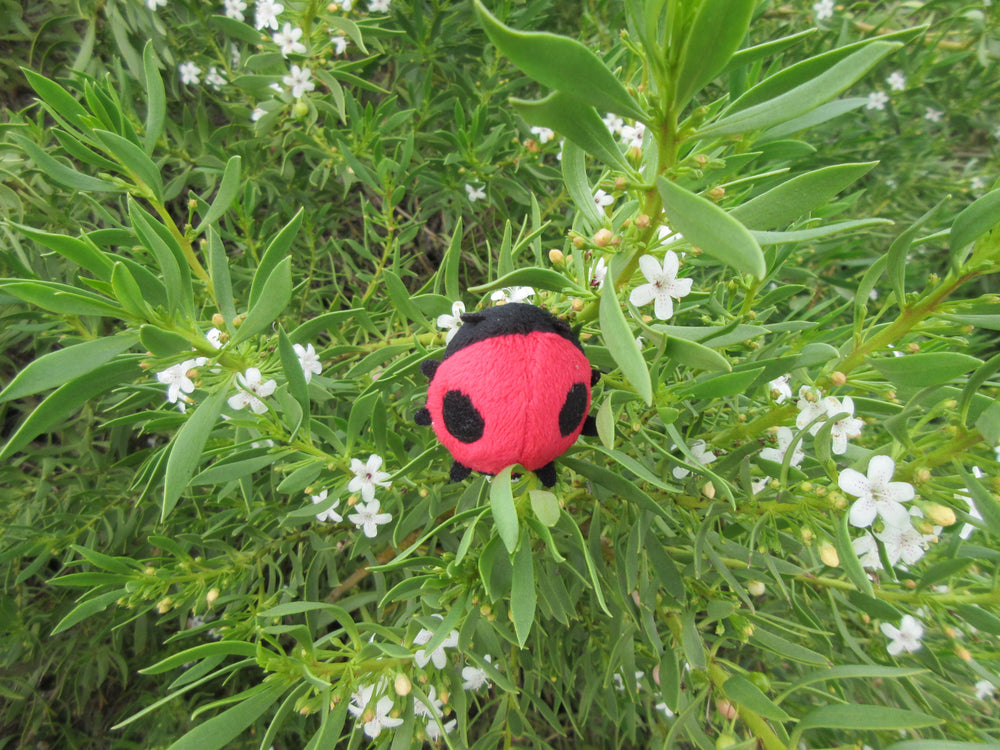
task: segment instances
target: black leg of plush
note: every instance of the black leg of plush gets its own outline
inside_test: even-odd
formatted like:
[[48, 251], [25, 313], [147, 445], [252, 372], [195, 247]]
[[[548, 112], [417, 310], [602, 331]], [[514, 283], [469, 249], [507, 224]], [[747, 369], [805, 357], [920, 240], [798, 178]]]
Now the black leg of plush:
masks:
[[426, 408], [421, 408], [414, 414], [414, 421], [417, 425], [424, 426], [431, 426], [431, 418], [429, 410]]
[[595, 416], [587, 416], [584, 421], [584, 422], [581, 434], [592, 437], [598, 435]]
[[545, 487], [553, 487], [557, 480], [557, 475], [554, 462], [550, 462], [535, 471], [537, 477]]
[[451, 481], [459, 482], [465, 480], [471, 473], [471, 468], [465, 466], [456, 461], [452, 465], [450, 472], [450, 477]]

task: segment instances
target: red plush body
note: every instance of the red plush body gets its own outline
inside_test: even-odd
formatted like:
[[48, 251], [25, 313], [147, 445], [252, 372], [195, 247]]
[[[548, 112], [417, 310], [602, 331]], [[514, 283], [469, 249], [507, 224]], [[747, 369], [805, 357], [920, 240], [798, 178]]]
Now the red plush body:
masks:
[[456, 460], [451, 473], [453, 479], [462, 479], [472, 470], [492, 475], [515, 463], [537, 473], [544, 484], [551, 486], [555, 481], [554, 459], [566, 451], [583, 432], [591, 402], [592, 369], [577, 339], [567, 325], [539, 307], [523, 304], [510, 304], [463, 316], [464, 322], [440, 363], [428, 361], [423, 369], [430, 378], [426, 408], [417, 413], [417, 423], [430, 424], [438, 438]]

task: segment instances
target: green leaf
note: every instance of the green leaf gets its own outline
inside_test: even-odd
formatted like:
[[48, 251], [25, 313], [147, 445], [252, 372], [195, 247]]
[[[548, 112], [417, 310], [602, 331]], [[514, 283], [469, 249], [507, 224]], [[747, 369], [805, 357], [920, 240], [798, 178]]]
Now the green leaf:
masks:
[[265, 285], [270, 279], [271, 274], [281, 261], [285, 259], [288, 254], [292, 244], [300, 229], [304, 218], [304, 209], [300, 209], [295, 215], [279, 232], [268, 245], [255, 272], [251, 287], [248, 306], [252, 308], [258, 301], [264, 292]]
[[819, 207], [826, 205], [835, 195], [870, 171], [878, 162], [833, 165], [799, 175], [762, 194], [755, 197], [731, 210], [729, 214], [750, 230], [766, 230], [785, 225]]
[[383, 275], [387, 293], [394, 307], [411, 321], [431, 331], [436, 330], [413, 302], [410, 294], [402, 280], [395, 273], [388, 269], [383, 269]]
[[890, 282], [897, 299], [897, 304], [901, 309], [905, 303], [905, 276], [909, 250], [921, 227], [949, 200], [946, 196], [918, 219], [897, 237], [892, 242], [886, 254], [886, 266]]
[[186, 337], [173, 331], [169, 331], [149, 324], [140, 327], [139, 339], [143, 346], [156, 357], [170, 357], [181, 352], [192, 350], [192, 344]]
[[787, 721], [792, 719], [786, 712], [773, 702], [758, 688], [748, 679], [739, 675], [733, 675], [726, 680], [722, 687], [723, 691], [731, 701], [765, 718], [777, 721]]
[[235, 154], [227, 162], [215, 197], [205, 215], [195, 231], [195, 235], [200, 234], [225, 213], [232, 203], [242, 186], [240, 180], [241, 168], [241, 157]]
[[[274, 465], [276, 457], [268, 451], [263, 454], [236, 460], [227, 460], [215, 463], [192, 478], [189, 484], [192, 486], [220, 484], [251, 475], [261, 469]], [[310, 514], [315, 514], [312, 510]]]
[[111, 274], [113, 267], [113, 262], [109, 256], [98, 248], [88, 239], [78, 239], [64, 235], [47, 233], [37, 229], [10, 221], [10, 225], [40, 244], [54, 251], [68, 260], [93, 274], [104, 281], [110, 281]]
[[10, 137], [25, 151], [34, 163], [36, 167], [56, 182], [71, 189], [86, 192], [124, 192], [125, 188], [107, 180], [91, 177], [66, 166], [48, 154], [38, 146], [17, 133], [11, 133]]
[[859, 591], [870, 597], [874, 597], [874, 590], [872, 584], [862, 566], [857, 554], [854, 550], [850, 534], [849, 513], [842, 513], [836, 531], [834, 542], [840, 561], [841, 566], [851, 581]]
[[604, 401], [598, 410], [595, 421], [599, 439], [604, 447], [609, 450], [613, 450], [615, 443], [615, 433], [614, 414], [610, 394]]
[[140, 183], [148, 187], [158, 202], [163, 203], [163, 184], [159, 169], [146, 153], [132, 142], [121, 136], [105, 130], [94, 130], [97, 136], [105, 146], [109, 154], [125, 168], [126, 172]]
[[744, 39], [758, 0], [703, 0], [697, 10], [694, 20], [686, 34], [677, 64], [678, 70], [675, 80], [674, 106], [677, 111], [681, 110], [693, 95], [714, 79], [726, 66]]
[[830, 666], [826, 657], [806, 647], [790, 641], [756, 625], [753, 635], [749, 639], [752, 644], [770, 651], [784, 658], [803, 663], [820, 666]]
[[761, 374], [764, 368], [760, 367], [753, 369], [719, 375], [714, 375], [702, 381], [686, 387], [682, 390], [684, 398], [697, 399], [711, 399], [740, 394], [747, 390]]
[[310, 413], [310, 401], [305, 374], [293, 345], [282, 327], [278, 327], [279, 353], [283, 371], [289, 386], [289, 392], [302, 408], [303, 418], [303, 424], [307, 420]]
[[5, 280], [0, 279], [0, 290], [29, 303], [58, 314], [73, 315], [90, 315], [119, 318], [124, 317], [125, 311], [100, 295], [57, 282], [37, 281]]
[[767, 128], [804, 115], [837, 96], [864, 75], [883, 58], [900, 47], [900, 43], [883, 41], [870, 43], [836, 63], [820, 74], [771, 99], [735, 112], [707, 125], [698, 131], [696, 136], [703, 139], [712, 138]]
[[555, 291], [563, 291], [567, 289], [575, 288], [575, 284], [560, 273], [550, 269], [531, 267], [515, 270], [490, 283], [471, 287], [467, 291], [476, 294], [502, 288], [518, 286], [524, 286]]
[[1000, 503], [979, 481], [975, 476], [965, 470], [964, 466], [957, 461], [952, 462], [958, 474], [964, 481], [974, 504], [989, 529], [996, 534], [1000, 534]]
[[634, 335], [626, 319], [615, 294], [614, 285], [610, 277], [602, 288], [599, 306], [599, 320], [603, 339], [612, 357], [626, 379], [646, 403], [651, 406], [653, 399], [653, 390], [649, 371], [640, 349], [636, 344]]
[[657, 177], [657, 183], [669, 224], [674, 230], [683, 234], [686, 240], [706, 253], [739, 271], [763, 278], [766, 274], [766, 263], [759, 245], [746, 228], [738, 220], [709, 200], [697, 195], [662, 177]]
[[225, 324], [230, 333], [234, 331], [232, 324], [236, 317], [236, 313], [233, 296], [231, 276], [229, 270], [228, 257], [220, 237], [215, 227], [209, 227], [207, 235], [207, 245], [208, 271], [219, 310], [225, 320]]
[[818, 707], [803, 716], [797, 727], [798, 732], [814, 728], [831, 728], [839, 730], [900, 730], [932, 726], [942, 723], [942, 720], [924, 713], [881, 705], [845, 704], [836, 704]]
[[530, 537], [526, 534], [522, 543], [514, 555], [512, 562], [513, 569], [510, 605], [512, 618], [519, 646], [523, 648], [534, 621], [536, 606], [536, 590]]
[[928, 671], [921, 668], [911, 668], [889, 667], [865, 664], [863, 665], [839, 665], [811, 672], [798, 679], [782, 692], [776, 701], [781, 702], [784, 698], [802, 687], [829, 680], [836, 681], [847, 679], [864, 679], [870, 681], [881, 679], [899, 679], [924, 674]]
[[439, 276], [443, 274], [445, 294], [451, 302], [461, 300], [461, 289], [459, 283], [459, 271], [461, 260], [463, 229], [462, 217], [459, 217], [439, 271]]
[[26, 446], [38, 436], [48, 431], [79, 409], [83, 403], [109, 390], [120, 383], [133, 380], [141, 371], [139, 367], [140, 355], [119, 355], [118, 358], [97, 367], [88, 372], [65, 383], [43, 400], [19, 426], [0, 451], [0, 462], [5, 461]]
[[983, 361], [974, 357], [956, 352], [931, 352], [927, 353], [908, 354], [898, 357], [867, 358], [867, 362], [898, 387], [915, 387], [919, 388], [943, 384], [958, 378], [967, 372], [982, 365]]
[[988, 232], [1000, 223], [1000, 188], [987, 193], [976, 200], [957, 215], [952, 223], [949, 241], [950, 250], [953, 254], [963, 249], [974, 242], [981, 236]]
[[732, 368], [727, 358], [718, 352], [697, 342], [678, 337], [668, 336], [663, 355], [671, 360], [691, 368], [712, 371], [722, 371], [729, 372]]
[[41, 392], [50, 388], [60, 386], [75, 378], [85, 375], [134, 345], [139, 338], [133, 331], [113, 336], [105, 337], [63, 348], [46, 354], [32, 362], [17, 374], [0, 393], [0, 403]]
[[79, 604], [63, 617], [49, 635], [54, 636], [67, 630], [76, 624], [93, 615], [107, 610], [109, 606], [127, 593], [124, 588], [100, 594]]
[[243, 322], [231, 339], [231, 344], [234, 345], [260, 332], [272, 324], [287, 307], [291, 300], [292, 292], [291, 267], [291, 257], [286, 257], [276, 265], [265, 283], [257, 300], [249, 309]]
[[189, 648], [165, 658], [148, 667], [138, 670], [140, 674], [151, 675], [166, 672], [191, 662], [212, 656], [223, 656], [236, 655], [246, 657], [256, 657], [258, 653], [258, 646], [254, 644], [240, 641], [222, 641], [203, 644]]
[[529, 123], [550, 128], [574, 143], [589, 154], [626, 173], [638, 177], [634, 169], [625, 158], [617, 143], [595, 108], [574, 97], [557, 91], [539, 100], [532, 101], [514, 98], [510, 100], [517, 112]]
[[197, 407], [173, 438], [166, 463], [161, 514], [161, 523], [168, 516], [187, 487], [202, 457], [202, 452], [209, 435], [216, 424], [230, 389], [229, 384], [223, 384]]
[[539, 521], [547, 527], [552, 527], [557, 523], [561, 515], [561, 511], [558, 500], [555, 494], [549, 491], [533, 489], [528, 492], [532, 510]]
[[645, 114], [619, 80], [587, 46], [570, 38], [544, 32], [520, 32], [505, 26], [483, 6], [480, 0], [475, 0], [474, 5], [481, 24], [490, 39], [511, 62], [529, 77], [549, 88], [565, 93], [599, 109], [642, 120]]
[[890, 220], [873, 218], [869, 219], [852, 220], [823, 225], [815, 228], [789, 231], [761, 231], [751, 230], [751, 234], [761, 246], [791, 243], [809, 242], [844, 232], [870, 228], [876, 226], [890, 226], [894, 223]]
[[151, 315], [151, 311], [144, 297], [141, 289], [126, 265], [120, 262], [116, 262], [112, 271], [111, 282], [112, 289], [117, 300], [128, 314], [137, 320], [144, 320]]
[[511, 485], [511, 477], [512, 467], [507, 467], [495, 476], [490, 486], [490, 500], [492, 512], [497, 531], [509, 553], [513, 554], [517, 546], [519, 534], [519, 524], [517, 510], [514, 503]]
[[143, 50], [143, 63], [146, 94], [146, 107], [145, 132], [143, 138], [143, 150], [147, 155], [152, 154], [158, 140], [163, 131], [166, 119], [166, 97], [163, 81], [156, 64], [153, 41], [149, 40]]
[[170, 745], [169, 750], [217, 750], [227, 745], [262, 715], [287, 689], [284, 685], [263, 684], [244, 692], [244, 697], [240, 702], [218, 715], [197, 726]]
[[64, 88], [57, 83], [29, 69], [22, 67], [21, 71], [25, 76], [29, 83], [52, 113], [64, 119], [80, 130], [85, 132], [89, 130], [86, 120], [90, 115], [82, 104]]
[[989, 744], [978, 742], [971, 742], [948, 740], [918, 739], [914, 740], [904, 740], [896, 742], [886, 747], [885, 750], [987, 750], [999, 747], [995, 744]]
[[561, 165], [564, 183], [578, 210], [584, 218], [587, 225], [595, 228], [601, 226], [604, 221], [604, 216], [595, 203], [593, 191], [586, 174], [586, 166], [585, 151], [573, 141], [567, 140], [563, 143]]
[[190, 313], [192, 306], [192, 292], [190, 275], [187, 263], [179, 246], [164, 225], [145, 211], [137, 202], [129, 197], [129, 216], [137, 236], [142, 244], [152, 253], [161, 272], [167, 295], [168, 312], [173, 315]]

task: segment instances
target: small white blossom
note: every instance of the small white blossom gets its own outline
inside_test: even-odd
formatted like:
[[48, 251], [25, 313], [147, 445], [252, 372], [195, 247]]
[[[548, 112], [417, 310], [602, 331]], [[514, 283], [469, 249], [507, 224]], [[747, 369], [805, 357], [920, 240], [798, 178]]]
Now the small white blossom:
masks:
[[[795, 437], [790, 428], [783, 426], [778, 428], [776, 436], [777, 444], [776, 448], [765, 448], [760, 451], [760, 455], [763, 459], [781, 464], [784, 460], [787, 453]], [[805, 455], [801, 448], [801, 440], [796, 446], [792, 454], [790, 461], [791, 466], [798, 468]]]
[[[322, 522], [338, 523], [343, 520], [342, 516], [335, 511], [340, 502], [339, 497], [329, 508], [316, 514], [317, 521]], [[328, 490], [324, 489], [319, 494], [310, 496], [313, 504], [320, 504], [326, 501], [328, 496]]]
[[435, 685], [431, 685], [427, 691], [427, 703], [415, 698], [413, 705], [414, 715], [433, 721], [437, 717], [443, 716], [443, 701], [437, 697]]
[[592, 269], [592, 273], [590, 282], [590, 286], [594, 288], [601, 289], [603, 286], [607, 273], [607, 267], [605, 259], [600, 257]]
[[477, 201], [486, 199], [485, 187], [476, 187], [467, 183], [465, 187], [468, 199], [472, 203]]
[[555, 134], [553, 130], [549, 128], [540, 126], [534, 126], [530, 128], [530, 132], [538, 137], [539, 142], [543, 145], [554, 138]]
[[841, 413], [849, 415], [834, 422], [831, 428], [830, 433], [832, 444], [832, 453], [839, 455], [845, 454], [847, 447], [848, 439], [859, 437], [864, 424], [862, 420], [853, 416], [854, 409], [853, 400], [849, 396], [844, 398], [842, 402], [832, 397], [825, 398], [823, 402], [827, 412], [827, 416], [831, 418]]
[[522, 302], [535, 295], [533, 287], [521, 286], [511, 287], [498, 290], [491, 294], [491, 300], [500, 304], [517, 303]]
[[978, 196], [984, 192], [987, 186], [986, 180], [980, 176], [975, 176], [970, 181], [969, 189], [974, 194]]
[[315, 89], [315, 85], [311, 80], [311, 70], [307, 67], [301, 69], [298, 65], [292, 64], [289, 75], [284, 76], [282, 80], [285, 85], [289, 87], [293, 97], [298, 98], [304, 94]]
[[620, 128], [619, 134], [623, 142], [627, 147], [641, 149], [645, 130], [645, 125], [642, 123], [638, 123], [634, 126], [625, 125]]
[[229, 406], [235, 410], [240, 410], [248, 406], [252, 412], [259, 415], [266, 412], [267, 408], [262, 399], [272, 395], [278, 384], [273, 380], [263, 381], [259, 368], [248, 368], [245, 372], [236, 375], [238, 392], [228, 399]]
[[244, 12], [247, 8], [247, 3], [242, 0], [224, 0], [225, 15], [228, 17], [241, 22], [244, 21]]
[[815, 435], [820, 429], [828, 414], [825, 401], [821, 391], [813, 387], [802, 385], [799, 390], [799, 397], [797, 401], [798, 414], [796, 420], [796, 427], [801, 430], [810, 425], [809, 430], [810, 434]]
[[334, 46], [334, 51], [336, 55], [343, 55], [346, 51], [348, 46], [348, 42], [347, 38], [341, 35], [331, 36], [331, 42]]
[[177, 403], [182, 394], [191, 394], [195, 387], [193, 381], [188, 377], [188, 373], [192, 368], [201, 366], [208, 361], [204, 357], [184, 361], [156, 374], [157, 380], [168, 386], [167, 393], [167, 400], [171, 403]]
[[310, 343], [305, 347], [299, 344], [294, 344], [293, 349], [298, 358], [299, 363], [303, 371], [306, 383], [309, 383], [313, 374], [320, 375], [322, 370], [322, 366], [319, 357], [315, 351], [313, 344]]
[[889, 75], [886, 81], [891, 90], [900, 91], [904, 90], [906, 85], [906, 79], [904, 75], [901, 71], [895, 71]]
[[877, 542], [875, 538], [871, 533], [866, 533], [852, 541], [852, 546], [863, 568], [878, 570], [883, 568], [879, 555]]
[[[704, 440], [696, 440], [689, 447], [695, 463], [705, 466], [715, 461], [717, 457], [708, 447]], [[689, 469], [681, 466], [675, 466], [672, 471], [674, 477], [678, 479], [683, 479], [691, 473]]]
[[887, 559], [890, 565], [895, 566], [901, 560], [907, 565], [913, 565], [922, 558], [929, 539], [936, 539], [933, 535], [927, 536], [923, 535], [910, 524], [898, 527], [887, 525], [883, 531], [874, 535], [884, 544]]
[[390, 0], [369, 0], [368, 5], [368, 11], [371, 13], [389, 13]]
[[675, 231], [665, 223], [661, 223], [657, 229], [657, 236], [659, 244], [662, 245], [671, 244], [684, 238], [681, 233]]
[[928, 106], [925, 111], [924, 119], [930, 122], [935, 123], [941, 122], [944, 116], [944, 112]]
[[[955, 495], [956, 498], [964, 501], [969, 507], [968, 514], [971, 518], [982, 521], [983, 519], [970, 494], [960, 493]], [[973, 524], [965, 523], [959, 533], [962, 539], [967, 539], [977, 527]], [[981, 469], [977, 466], [973, 466], [972, 469], [973, 476], [978, 479], [983, 477]], [[1000, 460], [1000, 449], [998, 449], [998, 460]]]
[[983, 679], [976, 682], [974, 686], [975, 692], [976, 699], [983, 701], [991, 699], [996, 691], [996, 687], [989, 680]]
[[630, 302], [637, 307], [654, 301], [654, 314], [660, 320], [669, 320], [673, 314], [673, 300], [679, 300], [691, 292], [692, 280], [688, 278], [678, 279], [679, 259], [675, 252], [667, 251], [664, 257], [662, 267], [652, 255], [643, 255], [639, 260], [639, 267], [648, 283], [636, 287], [630, 294]]
[[[462, 669], [463, 689], [467, 690], [478, 690], [490, 684], [489, 676], [484, 669], [473, 666], [467, 666]], [[491, 663], [492, 657], [488, 654], [483, 657], [484, 661]]]
[[922, 625], [917, 619], [910, 615], [904, 615], [898, 628], [888, 623], [882, 623], [880, 629], [891, 641], [887, 648], [888, 653], [894, 657], [903, 652], [913, 653], [921, 648], [921, 639], [924, 633]]
[[[382, 457], [373, 453], [364, 463], [358, 459], [351, 459], [350, 470], [356, 475], [349, 481], [348, 492], [360, 492], [365, 503], [372, 503], [376, 486], [387, 488], [391, 486], [391, 482], [386, 481], [391, 474], [379, 470], [383, 462]], [[379, 511], [376, 504], [375, 512]]]
[[443, 725], [444, 733], [449, 734], [457, 727], [457, 719], [453, 719], [444, 723], [440, 727], [436, 720], [428, 722], [425, 728], [426, 737], [432, 742], [437, 742], [442, 738], [441, 730]]
[[363, 530], [364, 535], [369, 538], [374, 538], [378, 532], [378, 526], [390, 523], [392, 519], [391, 513], [380, 513], [380, 501], [376, 499], [369, 502], [357, 504], [354, 508], [358, 512], [348, 516], [348, 520], [358, 528]]
[[825, 20], [833, 16], [835, 8], [833, 0], [821, 0], [813, 4], [813, 10], [817, 21]]
[[218, 90], [227, 82], [225, 78], [222, 74], [216, 67], [212, 66], [209, 69], [205, 79], [205, 83], [213, 88], [213, 89]]
[[267, 114], [266, 110], [260, 107], [255, 107], [251, 114], [251, 119], [254, 123], [258, 121]]
[[673, 718], [675, 714], [667, 705], [665, 702], [661, 702], [656, 704], [654, 708], [660, 711], [664, 714], [665, 718]]
[[201, 69], [192, 60], [179, 64], [179, 72], [182, 84], [189, 85], [195, 85], [199, 84], [200, 80]]
[[888, 526], [903, 527], [909, 523], [909, 514], [902, 504], [911, 500], [915, 497], [914, 487], [907, 482], [891, 482], [895, 467], [894, 461], [888, 456], [878, 455], [871, 458], [868, 466], [867, 477], [854, 469], [847, 468], [840, 472], [837, 485], [844, 491], [858, 498], [851, 506], [848, 519], [853, 526], [866, 527], [871, 525], [877, 514]]
[[[623, 691], [627, 688], [624, 683], [624, 679], [620, 673], [614, 673], [612, 677], [616, 690]], [[634, 691], [638, 692], [641, 687], [640, 681], [643, 677], [645, 673], [642, 671], [635, 671], [635, 682]]]
[[168, 3], [168, 0], [146, 0], [146, 5], [150, 10], [155, 11], [161, 7], [166, 7]]
[[225, 343], [221, 340], [222, 332], [220, 329], [213, 327], [206, 332], [205, 337], [215, 349], [221, 349]]
[[614, 197], [608, 194], [602, 189], [598, 189], [595, 193], [593, 197], [594, 202], [598, 209], [602, 209], [613, 204], [615, 199]]
[[339, 3], [334, 3], [334, 5], [339, 4], [341, 8], [344, 12], [351, 12], [353, 5], [353, 0], [340, 0]]
[[866, 109], [871, 110], [884, 110], [886, 105], [889, 101], [888, 95], [881, 91], [874, 91], [869, 94], [867, 103], [866, 104]]
[[258, 0], [256, 4], [255, 13], [255, 25], [258, 30], [262, 30], [266, 28], [270, 28], [277, 31], [279, 27], [278, 20], [278, 16], [284, 9], [283, 5], [273, 0]]
[[783, 375], [769, 382], [768, 386], [772, 396], [777, 404], [781, 404], [788, 399], [792, 399], [793, 395], [790, 384], [790, 375]]
[[624, 119], [613, 113], [607, 113], [603, 119], [605, 125], [611, 133], [615, 135], [619, 134], [624, 126]]
[[436, 322], [438, 327], [447, 329], [446, 338], [446, 344], [450, 342], [455, 335], [462, 324], [461, 316], [465, 313], [466, 309], [463, 301], [457, 301], [452, 304], [451, 314], [445, 314], [439, 315]]
[[[423, 668], [430, 662], [439, 670], [444, 668], [447, 662], [447, 655], [444, 649], [457, 647], [459, 634], [457, 630], [452, 630], [446, 638], [430, 653], [421, 648], [414, 652], [414, 658], [418, 667]], [[426, 644], [433, 638], [433, 632], [425, 628], [419, 631], [413, 642], [416, 645], [421, 646]]]
[[[369, 721], [363, 723], [364, 734], [373, 740], [378, 737], [383, 729], [389, 729], [397, 727], [403, 723], [403, 719], [399, 718], [394, 718], [389, 715], [394, 708], [393, 701], [389, 696], [382, 696], [376, 703], [373, 712], [374, 714]], [[363, 718], [364, 714], [360, 717]]]
[[305, 54], [306, 50], [306, 46], [299, 41], [303, 34], [302, 28], [294, 27], [289, 23], [285, 23], [281, 30], [273, 35], [273, 42], [279, 46], [283, 56], [287, 57], [290, 54]]

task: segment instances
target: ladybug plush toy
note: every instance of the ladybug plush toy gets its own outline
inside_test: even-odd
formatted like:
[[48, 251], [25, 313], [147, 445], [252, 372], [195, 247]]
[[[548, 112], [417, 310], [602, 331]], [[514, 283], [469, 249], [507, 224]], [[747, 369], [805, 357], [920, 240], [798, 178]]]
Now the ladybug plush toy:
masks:
[[492, 475], [515, 463], [535, 473], [546, 487], [557, 481], [553, 460], [566, 451], [582, 433], [595, 434], [593, 419], [587, 416], [591, 401], [591, 387], [600, 374], [592, 370], [579, 341], [568, 324], [543, 309], [530, 304], [512, 303], [461, 315], [463, 323], [450, 342], [441, 361], [425, 360], [420, 369], [430, 380], [426, 407], [417, 411], [415, 422], [430, 426], [455, 460], [450, 473], [452, 481], [462, 481], [472, 470]]

